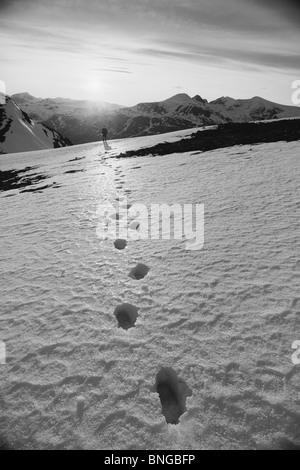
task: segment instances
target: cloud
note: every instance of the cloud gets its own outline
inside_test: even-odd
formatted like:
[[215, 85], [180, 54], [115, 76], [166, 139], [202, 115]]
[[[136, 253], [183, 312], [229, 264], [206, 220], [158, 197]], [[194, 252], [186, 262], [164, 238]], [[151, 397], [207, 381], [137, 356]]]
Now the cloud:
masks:
[[300, 70], [300, 55], [291, 53], [289, 54], [272, 53], [265, 51], [258, 51], [237, 49], [224, 49], [222, 50], [214, 48], [203, 48], [201, 52], [197, 52], [191, 47], [189, 51], [179, 51], [149, 48], [150, 49], [141, 48], [136, 50], [137, 53], [143, 55], [149, 55], [157, 58], [166, 57], [176, 59], [184, 60], [217, 66], [228, 66], [229, 61], [241, 62], [245, 64], [280, 68], [288, 68], [292, 70]]
[[[36, 19], [69, 25], [100, 27], [117, 28], [121, 31], [138, 31], [144, 35], [160, 29], [166, 34], [173, 34], [172, 27], [186, 28], [190, 26], [195, 27], [232, 31], [265, 33], [279, 31], [285, 19], [294, 25], [299, 24], [299, 8], [296, 3], [291, 0], [266, 0], [262, 2], [258, 0], [129, 0], [50, 0], [1, 0], [1, 13], [7, 15], [19, 15], [32, 21]], [[180, 29], [175, 32], [180, 34]]]
[[263, 2], [260, 0], [249, 0], [249, 2], [260, 9], [262, 8], [269, 11], [274, 12], [278, 15], [278, 17], [287, 19], [291, 23], [299, 28], [300, 24], [300, 5], [298, 0], [264, 0]]
[[133, 73], [131, 71], [127, 69], [109, 68], [94, 68], [90, 70], [96, 71], [107, 72], [124, 73], [129, 74]]
[[103, 58], [110, 60], [119, 61], [127, 61], [127, 59], [116, 57], [108, 57], [110, 56], [106, 57], [102, 56], [102, 57], [100, 55], [100, 58]]
[[79, 38], [73, 37], [70, 34], [64, 33], [60, 30], [55, 30], [55, 28], [43, 27], [33, 25], [29, 25], [16, 21], [11, 21], [7, 22], [1, 18], [0, 22], [1, 32], [1, 36], [8, 39], [15, 45], [26, 47], [31, 47], [35, 50], [48, 46], [50, 48], [71, 51], [78, 51], [80, 48], [81, 42]]
[[0, 13], [2, 13], [10, 9], [13, 5], [14, 1], [10, 0], [2, 0], [0, 3]]
[[275, 42], [289, 39], [282, 33], [289, 27], [290, 36], [296, 35], [299, 39], [299, 16], [300, 8], [295, 1], [289, 0], [231, 0], [103, 0], [50, 0], [2, 0], [0, 4], [3, 18], [19, 20], [20, 24], [35, 26], [52, 26], [64, 33], [81, 36], [83, 41], [91, 41], [101, 36], [107, 38], [107, 43], [119, 41], [120, 45], [131, 41], [148, 42], [155, 41], [155, 38], [173, 40], [177, 37], [186, 38], [197, 43], [206, 37], [217, 38], [220, 44], [225, 39], [223, 35], [235, 37], [236, 41], [245, 40], [254, 36], [273, 38]]

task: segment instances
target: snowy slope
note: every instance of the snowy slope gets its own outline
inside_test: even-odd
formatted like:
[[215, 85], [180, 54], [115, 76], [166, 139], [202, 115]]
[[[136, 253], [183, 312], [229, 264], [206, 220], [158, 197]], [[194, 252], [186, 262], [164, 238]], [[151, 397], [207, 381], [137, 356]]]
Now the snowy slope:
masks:
[[[170, 156], [114, 159], [121, 152], [179, 137], [174, 135], [111, 141], [105, 154], [102, 144], [89, 144], [53, 150], [0, 157], [0, 170], [31, 168], [23, 175], [44, 174], [44, 181], [28, 188], [41, 191], [22, 192], [24, 188], [0, 192], [1, 262], [0, 266], [1, 340], [6, 342], [7, 365], [0, 365], [1, 438], [9, 446], [18, 448], [149, 449], [239, 449], [289, 448], [300, 444], [300, 366], [292, 363], [292, 343], [299, 339], [299, 218], [299, 142], [233, 147], [200, 154], [174, 154]], [[128, 203], [205, 203], [205, 244], [201, 251], [186, 251], [184, 240], [129, 240], [125, 250], [115, 249], [114, 240], [100, 240], [96, 233], [99, 220], [99, 204], [118, 204], [117, 198], [128, 197]], [[175, 424], [167, 424], [156, 387], [166, 390], [176, 383], [182, 399], [186, 396], [186, 410]], [[135, 326], [127, 330], [119, 326], [114, 311], [126, 302], [138, 309]], [[131, 271], [140, 262], [151, 268], [143, 279], [135, 280]], [[164, 411], [172, 415], [173, 411], [164, 401]]]
[[14, 102], [11, 98], [7, 96], [5, 105], [0, 105], [0, 153], [13, 153], [61, 147], [72, 144], [71, 143], [57, 132], [49, 128], [30, 119], [27, 114], [22, 111]]

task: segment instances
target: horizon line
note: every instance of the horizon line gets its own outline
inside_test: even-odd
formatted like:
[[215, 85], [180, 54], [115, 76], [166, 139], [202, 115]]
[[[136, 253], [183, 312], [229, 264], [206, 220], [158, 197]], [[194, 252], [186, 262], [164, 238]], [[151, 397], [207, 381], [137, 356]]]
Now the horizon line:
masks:
[[134, 104], [128, 105], [121, 104], [99, 99], [99, 100], [84, 98], [80, 99], [60, 96], [53, 97], [49, 97], [35, 96], [28, 92], [24, 91], [10, 94], [5, 93], [5, 95], [10, 97], [10, 98], [14, 95], [29, 95], [33, 97], [33, 98], [46, 100], [49, 99], [54, 100], [61, 99], [65, 100], [86, 102], [95, 103], [104, 103], [109, 105], [113, 105], [125, 108], [128, 108], [136, 106], [140, 104], [156, 103], [160, 103], [166, 101], [179, 95], [186, 95], [189, 99], [194, 99], [199, 96], [202, 100], [206, 100], [208, 104], [210, 104], [219, 99], [224, 98], [231, 99], [237, 101], [247, 101], [257, 98], [276, 104], [293, 107], [300, 107], [292, 103], [288, 104], [270, 100], [258, 95], [255, 95], [249, 98], [234, 98], [230, 96], [224, 95], [218, 97], [210, 101], [203, 97], [199, 94], [192, 96], [185, 92], [177, 93], [161, 100], [149, 101], [140, 101]]

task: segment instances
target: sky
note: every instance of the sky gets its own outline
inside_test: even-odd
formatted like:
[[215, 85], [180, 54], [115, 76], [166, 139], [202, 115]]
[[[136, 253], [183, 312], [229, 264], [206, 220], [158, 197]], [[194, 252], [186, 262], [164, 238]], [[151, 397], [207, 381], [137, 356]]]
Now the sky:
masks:
[[284, 0], [0, 0], [0, 78], [5, 84], [7, 95], [27, 91], [37, 97], [58, 97], [99, 100], [129, 106], [142, 102], [160, 101], [178, 93], [197, 94], [210, 101], [221, 96], [230, 96], [234, 98], [248, 98], [259, 96], [279, 103], [291, 105], [292, 82], [300, 79], [300, 6], [298, 1]]

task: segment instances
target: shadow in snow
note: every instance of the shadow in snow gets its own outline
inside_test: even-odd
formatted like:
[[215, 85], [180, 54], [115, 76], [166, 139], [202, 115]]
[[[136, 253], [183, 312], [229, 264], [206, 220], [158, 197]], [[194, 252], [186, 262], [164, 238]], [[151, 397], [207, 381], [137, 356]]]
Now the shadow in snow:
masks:
[[107, 142], [103, 142], [104, 148], [106, 151], [111, 150], [112, 150], [112, 146], [111, 148]]

